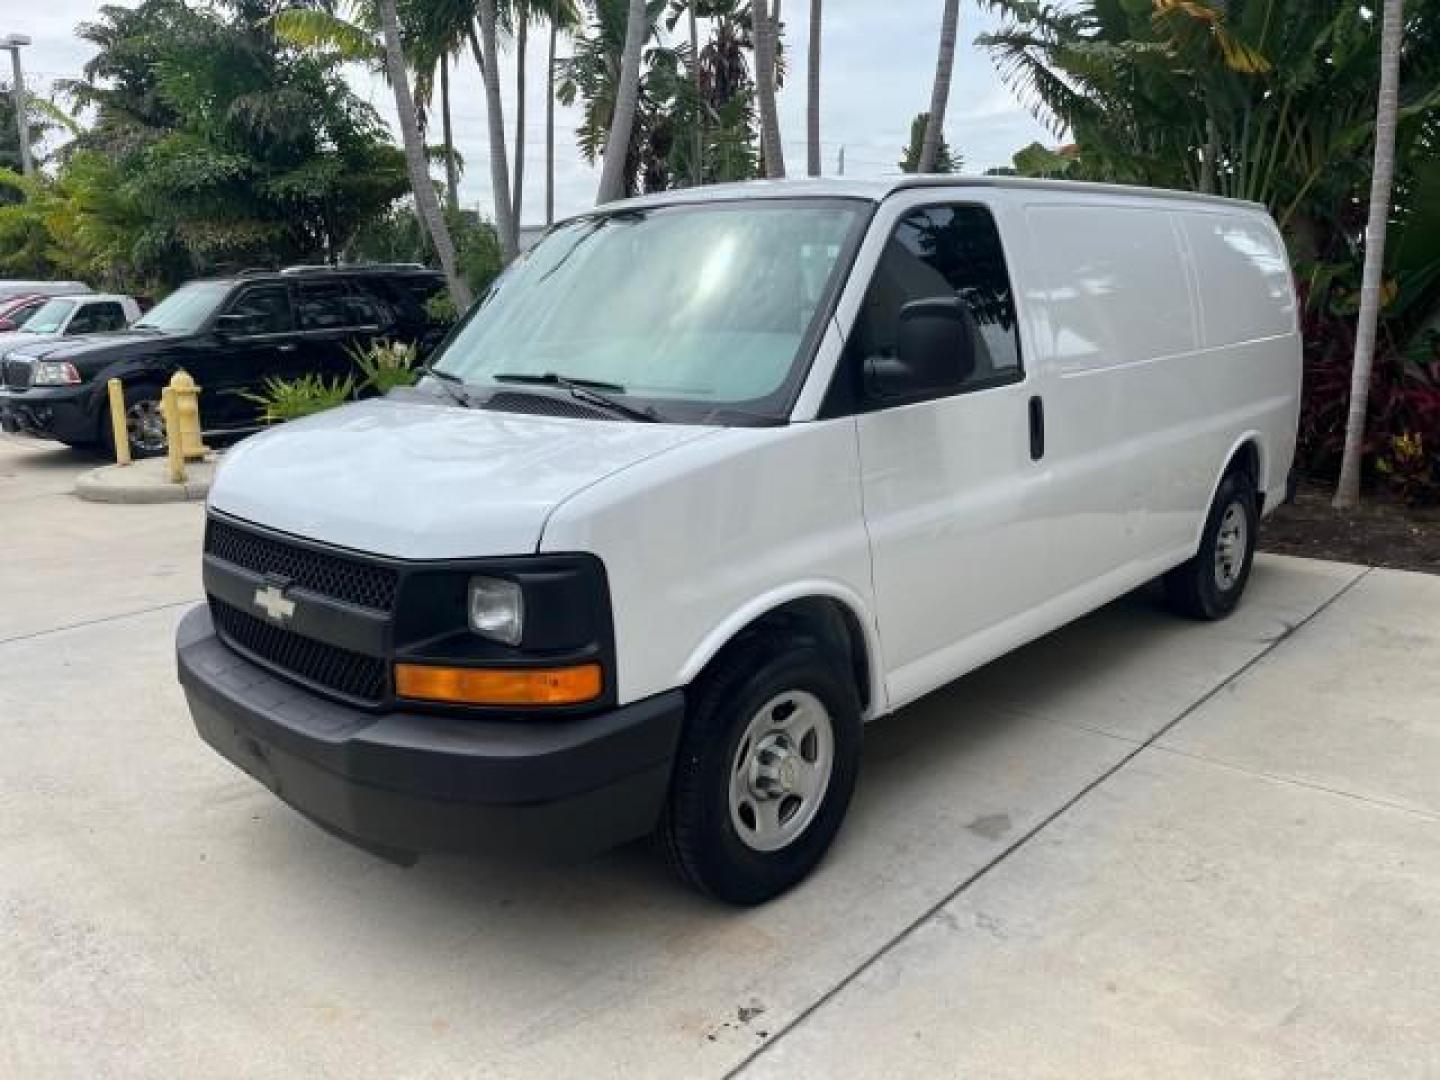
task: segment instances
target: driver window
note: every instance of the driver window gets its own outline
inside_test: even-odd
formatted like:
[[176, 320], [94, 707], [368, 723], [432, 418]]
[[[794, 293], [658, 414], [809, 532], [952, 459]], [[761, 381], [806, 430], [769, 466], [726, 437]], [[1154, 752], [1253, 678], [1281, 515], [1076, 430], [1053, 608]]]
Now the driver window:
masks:
[[970, 376], [956, 393], [1015, 381], [1021, 374], [1019, 339], [1013, 297], [997, 228], [988, 210], [978, 206], [936, 206], [913, 211], [901, 219], [883, 253], [847, 345], [851, 370], [859, 370], [865, 359], [896, 357], [900, 309], [913, 300], [959, 297], [973, 315], [976, 363]]
[[246, 336], [255, 336], [285, 333], [294, 329], [288, 287], [281, 285], [251, 287], [245, 290], [235, 299], [227, 310], [226, 315], [236, 317], [235, 333]]

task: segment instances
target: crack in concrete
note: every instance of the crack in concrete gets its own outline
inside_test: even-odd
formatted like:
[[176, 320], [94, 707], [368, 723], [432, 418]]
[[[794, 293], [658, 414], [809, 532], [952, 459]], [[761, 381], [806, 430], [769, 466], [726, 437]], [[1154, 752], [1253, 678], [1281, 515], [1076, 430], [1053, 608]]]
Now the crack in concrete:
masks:
[[6, 638], [0, 638], [0, 648], [11, 644], [28, 641], [45, 636], [104, 624], [110, 622], [133, 618], [172, 608], [200, 603], [203, 597], [197, 596], [168, 602], [150, 607], [96, 618], [56, 627], [33, 631]]

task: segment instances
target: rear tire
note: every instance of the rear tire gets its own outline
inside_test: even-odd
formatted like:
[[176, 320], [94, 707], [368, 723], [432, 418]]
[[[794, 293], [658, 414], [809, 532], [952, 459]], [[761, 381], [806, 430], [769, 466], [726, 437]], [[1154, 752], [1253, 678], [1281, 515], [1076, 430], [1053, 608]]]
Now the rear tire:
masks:
[[[160, 410], [161, 388], [153, 385], [139, 384], [125, 388], [124, 395], [127, 429], [132, 457], [137, 459], [162, 455], [167, 451], [167, 440]], [[115, 454], [115, 439], [108, 404], [103, 408], [100, 426], [100, 444], [113, 462]]]
[[854, 683], [821, 645], [814, 640], [758, 635], [740, 645], [697, 682], [678, 754], [670, 797], [656, 834], [661, 847], [678, 876], [700, 891], [731, 904], [752, 905], [771, 899], [801, 881], [820, 862], [842, 823], [858, 775], [861, 741], [861, 711]]
[[1223, 478], [1208, 516], [1197, 556], [1164, 575], [1164, 584], [1170, 605], [1180, 614], [1194, 619], [1210, 621], [1225, 618], [1235, 610], [1245, 589], [1252, 566], [1258, 529], [1257, 497], [1253, 482], [1247, 473], [1236, 469]]

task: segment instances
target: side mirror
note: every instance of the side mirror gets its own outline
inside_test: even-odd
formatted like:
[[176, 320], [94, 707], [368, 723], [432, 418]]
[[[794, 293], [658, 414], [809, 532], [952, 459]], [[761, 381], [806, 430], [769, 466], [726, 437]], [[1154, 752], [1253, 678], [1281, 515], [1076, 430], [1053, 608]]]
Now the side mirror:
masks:
[[218, 317], [214, 330], [216, 337], [223, 339], [245, 335], [248, 331], [249, 318], [244, 314], [223, 314]]
[[868, 358], [865, 367], [865, 389], [869, 396], [886, 399], [911, 399], [958, 387], [972, 374], [976, 360], [973, 332], [973, 319], [963, 301], [952, 296], [911, 301], [903, 306], [899, 315], [896, 356]]

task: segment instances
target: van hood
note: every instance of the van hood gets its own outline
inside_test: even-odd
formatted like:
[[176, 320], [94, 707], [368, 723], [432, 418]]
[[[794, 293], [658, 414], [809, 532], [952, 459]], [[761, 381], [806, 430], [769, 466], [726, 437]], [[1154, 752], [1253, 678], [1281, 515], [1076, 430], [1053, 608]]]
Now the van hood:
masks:
[[364, 552], [409, 559], [450, 559], [536, 552], [549, 513], [569, 496], [633, 464], [722, 430], [708, 427], [544, 417], [465, 408], [414, 393], [354, 404], [268, 431], [244, 441], [225, 456], [209, 495], [209, 506], [225, 514], [294, 535]]

